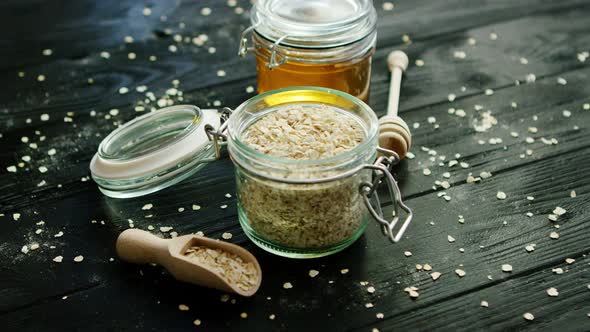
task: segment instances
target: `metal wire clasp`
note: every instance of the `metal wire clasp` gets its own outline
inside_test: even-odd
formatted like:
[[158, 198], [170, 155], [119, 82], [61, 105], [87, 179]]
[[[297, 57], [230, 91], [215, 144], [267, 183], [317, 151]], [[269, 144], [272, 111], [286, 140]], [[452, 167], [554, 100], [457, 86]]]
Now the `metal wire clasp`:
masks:
[[[391, 171], [394, 165], [400, 161], [399, 156], [394, 152], [386, 149], [378, 148], [378, 150], [381, 154], [374, 164], [365, 165], [364, 168], [373, 170], [373, 178], [372, 182], [366, 182], [362, 183], [360, 189], [367, 207], [372, 216], [382, 225], [384, 234], [389, 237], [390, 241], [395, 243], [399, 241], [413, 218], [413, 214], [410, 208], [403, 203], [400, 190]], [[384, 218], [377, 192], [376, 191], [379, 185], [383, 180], [387, 185], [389, 194], [392, 200], [394, 209], [393, 214], [393, 218], [390, 222]], [[394, 229], [400, 220], [400, 208], [406, 213], [406, 217], [396, 233]], [[373, 196], [376, 203], [375, 207], [370, 203]]]
[[222, 121], [222, 123], [218, 129], [216, 129], [212, 126], [208, 124], [205, 127], [205, 131], [209, 140], [211, 141], [215, 152], [215, 159], [219, 159], [221, 154], [221, 148], [227, 144], [227, 132], [228, 120], [233, 111], [229, 107], [224, 107], [220, 113], [220, 117]]
[[281, 54], [278, 50], [280, 43], [284, 41], [290, 35], [284, 35], [279, 38], [268, 47], [268, 55], [258, 49], [262, 46], [256, 44], [253, 46], [248, 46], [248, 34], [253, 32], [260, 24], [256, 24], [247, 28], [243, 30], [240, 36], [240, 40], [238, 54], [241, 57], [245, 57], [248, 52], [253, 52], [257, 55], [260, 56], [269, 62], [265, 65], [271, 70], [283, 64], [287, 61], [287, 55]]
[[252, 32], [258, 25], [259, 24], [251, 26], [250, 26], [243, 31], [242, 32], [240, 36], [240, 40], [239, 47], [238, 55], [241, 57], [245, 57], [248, 51], [253, 51], [256, 49], [253, 47], [248, 47], [248, 39], [247, 37], [248, 33]]

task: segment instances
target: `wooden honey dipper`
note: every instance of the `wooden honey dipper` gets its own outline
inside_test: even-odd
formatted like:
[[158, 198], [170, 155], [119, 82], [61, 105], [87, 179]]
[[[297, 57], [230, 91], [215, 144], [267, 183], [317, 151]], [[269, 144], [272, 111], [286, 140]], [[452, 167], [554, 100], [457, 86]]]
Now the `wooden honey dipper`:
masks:
[[[116, 243], [117, 254], [122, 260], [137, 264], [156, 263], [162, 266], [178, 280], [220, 290], [236, 293], [243, 296], [252, 296], [258, 289], [261, 283], [261, 268], [255, 257], [245, 249], [237, 245], [222, 241], [194, 235], [185, 235], [170, 239], [162, 239], [146, 231], [135, 229], [128, 229], [120, 234]], [[249, 262], [253, 264], [257, 274], [257, 280], [254, 286], [247, 290], [241, 288], [223, 278], [220, 273], [203, 264], [199, 263], [185, 255], [186, 250], [194, 246], [200, 246], [212, 249], [219, 249], [238, 256], [245, 262]]]
[[391, 79], [389, 93], [388, 110], [386, 115], [379, 119], [379, 143], [380, 147], [391, 150], [397, 153], [402, 160], [405, 157], [410, 149], [411, 145], [411, 132], [406, 122], [398, 116], [399, 97], [401, 84], [402, 74], [407, 68], [409, 61], [407, 55], [401, 51], [392, 51], [388, 56], [387, 60], [389, 69], [391, 72]]

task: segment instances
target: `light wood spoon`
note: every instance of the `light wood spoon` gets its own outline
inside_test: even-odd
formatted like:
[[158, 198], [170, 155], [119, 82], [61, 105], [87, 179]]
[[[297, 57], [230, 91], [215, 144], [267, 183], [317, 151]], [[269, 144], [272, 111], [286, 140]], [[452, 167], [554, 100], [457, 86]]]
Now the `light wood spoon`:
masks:
[[411, 146], [411, 133], [409, 128], [405, 121], [398, 116], [399, 97], [401, 84], [402, 74], [406, 69], [409, 61], [407, 55], [401, 51], [393, 51], [388, 56], [387, 60], [389, 69], [391, 72], [391, 79], [389, 92], [388, 109], [387, 115], [379, 119], [379, 145], [383, 148], [391, 150], [397, 153], [402, 160], [405, 157]]
[[[254, 256], [247, 250], [237, 245], [222, 241], [194, 235], [185, 235], [170, 239], [163, 239], [143, 230], [135, 229], [128, 229], [120, 234], [116, 243], [116, 248], [118, 256], [125, 261], [138, 264], [155, 263], [161, 265], [178, 280], [224, 291], [233, 292], [246, 297], [251, 296], [257, 291], [261, 283], [262, 275], [260, 265]], [[200, 246], [215, 249], [219, 249], [239, 256], [246, 262], [251, 262], [257, 271], [258, 279], [254, 287], [246, 291], [239, 288], [233, 284], [228, 282], [218, 273], [204, 265], [198, 263], [183, 254], [192, 246]]]

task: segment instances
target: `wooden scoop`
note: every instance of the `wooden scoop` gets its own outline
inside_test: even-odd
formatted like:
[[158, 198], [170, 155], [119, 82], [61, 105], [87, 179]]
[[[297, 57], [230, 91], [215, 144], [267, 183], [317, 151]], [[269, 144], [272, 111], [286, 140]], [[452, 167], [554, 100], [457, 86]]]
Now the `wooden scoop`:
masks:
[[[220, 290], [236, 293], [243, 296], [252, 296], [258, 289], [261, 283], [261, 268], [255, 257], [247, 250], [237, 245], [222, 241], [194, 235], [187, 235], [169, 239], [162, 239], [146, 231], [135, 229], [128, 229], [120, 234], [116, 243], [117, 254], [122, 260], [138, 264], [155, 263], [163, 266], [178, 280]], [[219, 249], [239, 256], [246, 262], [251, 262], [257, 271], [258, 279], [255, 286], [246, 292], [233, 284], [226, 281], [219, 273], [204, 265], [198, 263], [183, 254], [192, 246], [200, 246], [215, 249]]]
[[409, 60], [406, 54], [401, 51], [393, 51], [388, 56], [387, 60], [389, 68], [391, 72], [391, 79], [389, 92], [388, 109], [387, 114], [379, 120], [379, 128], [380, 132], [379, 137], [379, 145], [383, 148], [391, 150], [397, 153], [402, 160], [405, 157], [411, 146], [411, 133], [409, 128], [405, 121], [398, 116], [399, 99], [402, 73], [407, 68]]

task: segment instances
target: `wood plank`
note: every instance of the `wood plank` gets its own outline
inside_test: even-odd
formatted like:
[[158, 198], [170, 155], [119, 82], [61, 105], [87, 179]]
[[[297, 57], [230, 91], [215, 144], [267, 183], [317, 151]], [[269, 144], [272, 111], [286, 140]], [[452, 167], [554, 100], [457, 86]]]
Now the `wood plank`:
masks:
[[[423, 323], [425, 330], [437, 325], [442, 327], [487, 326], [498, 323], [499, 319], [496, 315], [466, 315], [464, 310], [447, 310], [444, 302], [472, 303], [473, 311], [481, 310], [473, 299], [483, 296], [491, 303], [504, 303], [505, 293], [511, 292], [520, 299], [509, 308], [503, 308], [503, 327], [538, 326], [521, 324], [521, 313], [531, 310], [537, 314], [537, 323], [549, 329], [559, 326], [562, 322], [557, 315], [540, 307], [553, 301], [541, 292], [547, 284], [562, 289], [565, 303], [586, 303], [590, 293], [582, 293], [588, 281], [578, 275], [588, 276], [590, 246], [581, 244], [590, 236], [585, 207], [590, 201], [590, 182], [584, 177], [574, 176], [590, 172], [590, 149], [586, 148], [509, 170], [492, 178], [484, 185], [477, 186], [464, 184], [448, 190], [457, 199], [447, 204], [432, 194], [410, 200], [416, 212], [416, 219], [404, 241], [398, 245], [388, 244], [373, 224], [363, 239], [343, 253], [322, 260], [296, 261], [275, 257], [255, 249], [265, 272], [265, 281], [258, 296], [240, 301], [235, 306], [218, 302], [219, 293], [173, 282], [158, 268], [132, 266], [121, 262], [107, 263], [105, 255], [96, 255], [98, 250], [112, 253], [113, 248], [103, 236], [113, 238], [113, 226], [98, 228], [96, 240], [76, 243], [87, 252], [88, 261], [70, 268], [71, 259], [52, 269], [59, 287], [59, 280], [75, 282], [87, 275], [96, 275], [88, 290], [69, 294], [74, 303], [60, 300], [60, 294], [39, 303], [25, 304], [16, 312], [7, 311], [0, 318], [4, 326], [20, 326], [27, 317], [39, 317], [39, 312], [51, 312], [49, 320], [38, 319], [31, 323], [31, 329], [68, 313], [81, 319], [68, 321], [63, 328], [74, 329], [108, 317], [119, 317], [124, 311], [143, 313], [120, 323], [126, 328], [142, 327], [147, 317], [158, 314], [162, 321], [172, 320], [179, 326], [190, 326], [192, 320], [198, 317], [215, 328], [238, 326], [247, 329], [250, 324], [276, 324], [263, 318], [270, 314], [277, 314], [285, 329], [300, 329], [307, 325], [306, 319], [317, 322], [317, 329], [361, 328], [367, 324], [381, 324], [385, 330], [396, 328], [410, 328], [416, 324], [415, 311], [432, 305], [442, 311]], [[549, 232], [556, 230], [546, 216], [557, 204], [566, 208], [568, 212], [558, 221], [560, 240], [553, 240], [548, 237]], [[434, 283], [426, 272], [416, 272], [413, 265], [427, 263], [444, 275]], [[402, 291], [407, 286], [419, 286], [421, 295], [417, 300], [410, 300]], [[578, 305], [569, 315], [578, 314], [573, 320], [590, 324], [586, 317], [579, 318], [587, 308]], [[178, 300], [190, 306], [196, 314], [189, 317], [177, 310]], [[373, 296], [357, 283], [366, 279], [378, 290]], [[549, 269], [558, 266], [573, 271], [563, 276], [550, 275]], [[39, 259], [38, 264], [21, 264], [17, 266], [42, 267], [48, 259], [31, 255], [27, 259]], [[510, 197], [505, 201], [496, 200], [494, 193], [501, 188]], [[320, 270], [320, 276], [313, 280], [307, 276], [307, 271], [312, 268]], [[392, 318], [380, 323], [374, 317], [378, 311]], [[468, 274], [463, 278], [456, 277], [453, 271], [461, 266]], [[501, 264], [511, 264], [514, 269], [512, 273], [501, 272]], [[531, 243], [537, 244], [534, 253], [526, 253], [524, 246]], [[281, 286], [287, 280], [295, 285], [294, 290], [283, 290]], [[91, 311], [75, 301], [85, 301], [97, 306]], [[252, 320], [241, 321], [238, 314], [247, 310]], [[563, 262], [568, 257], [577, 261], [569, 267]], [[465, 215], [464, 225], [457, 222], [457, 214]], [[576, 198], [569, 198], [571, 188], [579, 191]], [[524, 211], [535, 211], [533, 218], [523, 216]], [[448, 243], [447, 234], [454, 235], [456, 243]], [[375, 309], [365, 309], [365, 303], [374, 303]], [[404, 257], [404, 250], [412, 251], [412, 258]], [[338, 271], [344, 267], [351, 270], [343, 275]], [[64, 273], [80, 272], [66, 279]], [[525, 292], [523, 288], [544, 281]], [[47, 310], [48, 306], [58, 306], [61, 310]], [[525, 199], [531, 194], [537, 198], [530, 202]], [[115, 293], [120, 302], [111, 303]], [[214, 312], [225, 312], [228, 316], [219, 316]], [[355, 316], [354, 324], [345, 318]], [[211, 306], [219, 306], [219, 310], [210, 310]], [[90, 273], [103, 270], [105, 274]], [[466, 253], [458, 253], [461, 246]]]
[[[558, 10], [539, 15], [527, 16], [505, 23], [489, 25], [436, 38], [402, 47], [408, 54], [412, 63], [404, 76], [400, 109], [402, 113], [434, 103], [446, 101], [449, 94], [455, 94], [459, 98], [476, 94], [483, 94], [485, 89], [495, 89], [512, 85], [517, 80], [524, 83], [528, 75], [532, 73], [539, 79], [548, 75], [553, 75], [588, 65], [578, 60], [577, 54], [588, 49], [590, 42], [587, 24], [582, 23], [589, 10], [586, 6], [575, 9]], [[375, 58], [371, 95], [373, 108], [378, 111], [386, 109], [389, 77], [386, 69], [386, 57], [389, 52], [400, 47], [396, 46], [379, 48]], [[424, 66], [418, 67], [414, 62], [418, 59], [424, 60]], [[455, 52], [464, 52], [465, 59], [455, 57]], [[496, 33], [498, 40], [490, 40], [490, 33]], [[473, 38], [477, 44], [471, 46], [468, 38]], [[545, 29], [538, 29], [542, 26], [551, 27], [549, 31]], [[521, 63], [523, 57], [526, 64]]]
[[[111, 62], [92, 54], [89, 58], [59, 61], [27, 71], [27, 78], [13, 84], [14, 72], [0, 76], [6, 87], [0, 94], [5, 101], [0, 112], [0, 130], [3, 134], [0, 160], [15, 165], [23, 155], [31, 155], [35, 161], [15, 175], [0, 173], [0, 212], [7, 213], [0, 239], [0, 293], [5, 300], [0, 306], [0, 321], [10, 329], [40, 330], [58, 321], [67, 329], [80, 329], [89, 325], [113, 329], [112, 320], [121, 321], [129, 329], [190, 328], [193, 318], [175, 309], [182, 300], [213, 330], [229, 327], [286, 329], [307, 328], [310, 320], [316, 321], [318, 329], [379, 327], [385, 331], [400, 326], [409, 328], [432, 307], [434, 319], [419, 323], [425, 331], [442, 326], [451, 329], [497, 325], [504, 329], [586, 327], [587, 295], [579, 285], [588, 274], [585, 240], [590, 233], [586, 225], [589, 181], [576, 175], [588, 173], [588, 113], [580, 105], [590, 102], [587, 84], [589, 72], [574, 57], [588, 45], [585, 21], [587, 6], [564, 10], [576, 2], [562, 2], [535, 7], [519, 2], [512, 12], [489, 4], [499, 14], [484, 24], [520, 15], [555, 10], [555, 16], [539, 15], [450, 35], [417, 35], [408, 51], [425, 59], [426, 67], [410, 69], [404, 85], [403, 108], [408, 123], [420, 122], [420, 128], [413, 131], [417, 146], [426, 146], [449, 158], [458, 151], [472, 167], [452, 170], [450, 194], [453, 201], [446, 203], [430, 188], [446, 169], [428, 160], [428, 154], [415, 149], [416, 159], [403, 163], [398, 171], [403, 191], [418, 216], [400, 246], [386, 245], [375, 226], [359, 242], [342, 254], [319, 261], [300, 262], [273, 257], [254, 248], [237, 227], [233, 199], [223, 195], [234, 190], [231, 162], [227, 158], [210, 166], [189, 181], [157, 195], [134, 200], [111, 200], [100, 195], [92, 182], [81, 182], [98, 141], [117, 125], [103, 117], [111, 108], [120, 108], [119, 122], [136, 116], [130, 105], [138, 98], [135, 94], [118, 95], [118, 87], [147, 84], [161, 95], [180, 76], [186, 101], [200, 105], [218, 98], [226, 105], [236, 105], [249, 96], [243, 88], [254, 83], [253, 69], [244, 66], [231, 49], [220, 46], [237, 38], [225, 28], [208, 34], [219, 52], [212, 56], [203, 48], [183, 47], [176, 55], [166, 51], [170, 39], [149, 39], [112, 52]], [[140, 268], [107, 260], [113, 256], [115, 234], [126, 228], [130, 217], [138, 227], [173, 225], [180, 234], [200, 230], [215, 236], [231, 230], [234, 241], [253, 249], [264, 265], [275, 269], [265, 273], [265, 286], [258, 297], [234, 305], [218, 303], [219, 293], [172, 282], [159, 268]], [[534, 293], [525, 288], [527, 283], [553, 279], [546, 273], [566, 257], [576, 258], [574, 279], [557, 279], [566, 296], [557, 299], [563, 308], [549, 301], [539, 285]], [[477, 104], [490, 109], [500, 123], [487, 133], [475, 133], [472, 122], [482, 115], [472, 107]], [[551, 229], [545, 217], [558, 203], [568, 209], [557, 241], [546, 238]], [[379, 113], [385, 102], [386, 72], [374, 76], [372, 104]], [[510, 311], [503, 307], [490, 316], [479, 317], [478, 295], [490, 297], [490, 303], [517, 303]], [[413, 264], [429, 262], [444, 276], [434, 284], [425, 273], [414, 273]], [[454, 60], [449, 50], [465, 48], [466, 36], [477, 36], [477, 50], [468, 50], [466, 60]], [[463, 184], [468, 172], [478, 173], [490, 170], [495, 176], [477, 185]], [[58, 246], [25, 255], [19, 254], [21, 247], [36, 241]], [[538, 83], [511, 87], [512, 80], [530, 72], [537, 74]], [[444, 101], [448, 92], [461, 86], [466, 83], [469, 89], [453, 104]], [[401, 290], [411, 283], [421, 288], [421, 297], [414, 303]], [[20, 142], [22, 136], [34, 137], [34, 129], [42, 132], [34, 139], [41, 147], [33, 151]], [[369, 279], [378, 291], [373, 297], [355, 282]], [[531, 324], [522, 321], [520, 310], [528, 307], [538, 318]], [[449, 106], [467, 110], [465, 119], [446, 114]], [[464, 264], [468, 275], [462, 280], [452, 274], [458, 264]], [[503, 138], [502, 145], [479, 145], [478, 139]], [[516, 270], [506, 277], [497, 268], [508, 261]], [[157, 202], [150, 219], [140, 207], [147, 202]], [[376, 68], [383, 68], [387, 48], [376, 55]], [[549, 146], [539, 142], [540, 137], [556, 137], [560, 144]], [[320, 278], [311, 280], [305, 275], [310, 267], [321, 270]], [[534, 241], [539, 247], [533, 254], [524, 253], [523, 246]], [[486, 87], [500, 87], [492, 97], [478, 95]], [[291, 293], [281, 289], [283, 281], [292, 281], [297, 287]], [[497, 190], [507, 191], [509, 197], [505, 202], [494, 199]], [[47, 73], [46, 85], [33, 82], [37, 73]], [[68, 111], [76, 112], [74, 124], [62, 122]], [[497, 31], [500, 37], [495, 43], [486, 41], [489, 31]], [[82, 253], [86, 258], [83, 264], [73, 264], [72, 257]], [[435, 116], [440, 129], [434, 131], [426, 118]], [[50, 261], [58, 253], [65, 256], [63, 266]], [[134, 62], [126, 59], [129, 50], [141, 55]], [[374, 314], [381, 311], [388, 317], [380, 325]], [[558, 75], [568, 79], [566, 87], [555, 84]], [[420, 175], [424, 166], [434, 170], [431, 177]], [[52, 116], [48, 123], [36, 120], [45, 112]], [[149, 54], [157, 54], [160, 60], [153, 64], [146, 59]], [[525, 136], [536, 137], [536, 144], [524, 145]], [[58, 147], [57, 157], [46, 156], [50, 147]], [[517, 63], [522, 53], [530, 61], [527, 66]], [[10, 219], [13, 212], [24, 214], [18, 223]], [[35, 170], [43, 164], [51, 169], [44, 175]], [[574, 201], [566, 196], [572, 188], [579, 192]], [[227, 77], [216, 77], [216, 69], [227, 69]], [[201, 211], [189, 211], [193, 202], [204, 206]], [[458, 240], [453, 246], [446, 241], [447, 232]], [[273, 323], [266, 318], [272, 311], [280, 317]], [[533, 148], [533, 155], [520, 159], [526, 148]], [[465, 215], [466, 225], [457, 224], [458, 213]], [[477, 13], [475, 8], [461, 8], [458, 13]], [[244, 309], [251, 315], [247, 321], [238, 317]], [[571, 119], [560, 114], [563, 109], [572, 110]], [[409, 259], [402, 255], [406, 248], [415, 254]], [[530, 126], [538, 127], [538, 133], [525, 133]], [[364, 303], [375, 302], [376, 309], [368, 310]], [[96, 83], [88, 88], [87, 77], [94, 77]], [[341, 276], [339, 268], [350, 268], [351, 272]], [[99, 117], [89, 117], [92, 108], [99, 112]], [[510, 138], [511, 130], [520, 133], [520, 138]], [[519, 103], [517, 110], [509, 107], [512, 100]], [[93, 220], [105, 220], [106, 225], [89, 223]], [[466, 23], [481, 25], [472, 16]], [[47, 223], [43, 227], [33, 224], [42, 219]], [[526, 195], [535, 195], [535, 201], [527, 202]], [[530, 211], [536, 213], [532, 219], [523, 215]], [[489, 283], [485, 275], [499, 276]], [[62, 229], [64, 238], [52, 237]], [[230, 204], [230, 209], [219, 209], [220, 204]], [[353, 316], [354, 324], [341, 325]], [[49, 185], [36, 187], [43, 178]], [[458, 253], [459, 246], [464, 246], [466, 254]], [[235, 24], [227, 29], [240, 30]], [[178, 214], [180, 206], [188, 210]], [[45, 231], [35, 235], [37, 227]], [[549, 32], [538, 27], [552, 27]]]
[[[391, 280], [407, 280], [411, 266], [401, 257], [390, 265], [391, 255], [400, 256], [403, 250], [410, 249], [417, 259], [440, 256], [447, 237], [437, 227], [427, 224], [432, 220], [461, 241], [457, 233], [465, 231], [465, 251], [477, 254], [472, 259], [469, 272], [478, 275], [482, 280], [474, 280], [475, 288], [484, 279], [489, 270], [476, 264], [481, 261], [499, 266], [505, 258], [523, 259], [512, 250], [522, 251], [528, 241], [535, 240], [539, 246], [549, 246], [547, 226], [530, 226], [538, 223], [547, 224], [545, 215], [557, 204], [561, 204], [556, 198], [561, 196], [563, 201], [572, 188], [584, 193], [588, 188], [584, 178], [579, 184], [571, 183], [572, 174], [586, 172], [586, 156], [588, 148], [579, 141], [585, 131], [578, 130], [561, 136], [567, 138], [555, 146], [541, 146], [542, 154], [536, 162], [515, 158], [514, 148], [490, 152], [477, 166], [489, 171], [492, 166], [494, 176], [480, 185], [465, 184], [461, 181], [447, 191], [454, 199], [448, 204], [434, 193], [412, 199], [408, 202], [416, 210], [416, 219], [403, 243], [398, 247], [386, 245], [374, 226], [369, 232], [364, 243], [357, 245], [341, 258], [328, 259], [326, 266], [345, 266], [347, 262], [371, 256], [369, 267], [355, 266], [374, 278], [385, 278], [372, 281], [381, 288], [391, 284]], [[68, 200], [57, 200], [33, 210], [47, 221], [46, 232], [42, 236], [49, 244], [53, 243], [51, 236], [64, 228], [67, 241], [59, 242], [59, 250], [44, 250], [43, 255], [16, 256], [20, 259], [34, 259], [36, 264], [23, 264], [18, 260], [2, 273], [6, 280], [19, 281], [1, 288], [8, 290], [5, 310], [19, 306], [31, 305], [31, 295], [38, 301], [77, 289], [108, 282], [105, 278], [113, 273], [106, 260], [114, 255], [113, 248], [114, 235], [126, 227], [128, 217], [139, 227], [173, 225], [179, 233], [195, 231], [194, 219], [202, 226], [197, 229], [216, 236], [228, 230], [238, 235], [235, 240], [252, 248], [235, 224], [235, 211], [233, 207], [223, 210], [218, 205], [229, 203], [231, 207], [234, 201], [223, 197], [225, 192], [233, 192], [233, 182], [230, 175], [226, 182], [216, 183], [218, 195], [206, 195], [218, 174], [231, 174], [231, 162], [225, 159], [207, 175], [198, 175], [193, 180], [160, 194], [133, 200], [117, 200], [101, 197], [90, 182], [86, 184], [84, 197], [78, 193], [69, 196]], [[92, 264], [98, 264], [99, 279], [88, 281], [84, 272], [72, 280], [70, 268], [66, 268], [39, 281], [34, 271], [45, 265], [54, 266], [49, 260], [59, 253], [70, 259], [80, 251], [88, 257], [96, 257]], [[555, 84], [551, 78], [533, 84], [504, 90], [490, 97], [508, 100], [503, 94], [543, 96]], [[37, 227], [31, 223], [37, 220], [32, 209], [27, 209], [13, 233], [6, 233], [6, 239], [13, 238], [18, 234], [32, 233]], [[577, 123], [588, 123], [588, 112], [578, 111], [571, 120], [559, 116], [550, 118], [551, 130], [568, 130], [574, 118]], [[521, 126], [513, 117], [530, 116], [538, 110], [536, 103], [511, 112], [503, 121]], [[501, 189], [508, 193], [511, 210], [499, 214], [494, 192]], [[444, 274], [451, 276], [454, 267], [445, 265], [460, 262], [450, 249], [443, 254]], [[587, 235], [582, 222], [569, 231], [571, 243], [577, 243]], [[580, 71], [564, 76], [573, 87], [587, 77], [588, 71]], [[525, 262], [533, 269], [539, 262], [555, 259], [555, 251], [547, 250], [548, 255]], [[149, 212], [141, 211], [141, 206], [147, 202], [156, 203], [153, 219], [143, 218]], [[203, 205], [202, 211], [179, 214], [176, 209], [181, 206], [189, 209], [192, 203]], [[278, 266], [287, 262], [256, 251], [271, 266]], [[409, 171], [403, 179], [423, 179], [419, 169]], [[5, 251], [10, 257], [19, 250], [21, 243], [12, 243]], [[107, 226], [90, 224], [90, 219], [107, 220]], [[88, 243], [82, 239], [89, 231], [97, 238]], [[459, 213], [465, 215], [466, 225], [459, 225], [456, 220]], [[490, 253], [477, 247], [481, 244], [489, 247], [500, 246]], [[491, 226], [487, 224], [493, 222], [497, 225], [505, 219], [511, 227]], [[523, 216], [529, 210], [540, 216], [531, 219]], [[480, 198], [462, 208], [458, 207], [472, 197]], [[537, 196], [536, 200], [529, 204], [525, 199], [527, 195]], [[584, 204], [586, 199], [581, 194], [574, 205]], [[451, 287], [449, 293], [441, 292], [443, 298], [451, 296], [456, 289]], [[31, 294], [26, 293], [35, 282], [39, 287]], [[423, 276], [418, 286], [429, 282], [427, 276]], [[199, 180], [205, 180], [208, 175], [211, 181], [199, 186]], [[535, 239], [541, 232], [546, 239], [542, 242]], [[428, 250], [418, 249], [426, 242], [430, 244]], [[514, 178], [523, 177], [530, 180], [521, 183]], [[583, 90], [576, 98], [587, 98]], [[81, 271], [97, 271], [97, 265], [93, 267]], [[560, 169], [559, 174], [554, 175], [557, 164]], [[581, 100], [573, 100], [573, 104], [580, 105]], [[497, 153], [498, 157], [490, 158], [490, 153]], [[278, 279], [268, 285], [281, 284]], [[63, 213], [68, 208], [77, 212]], [[434, 143], [440, 138], [430, 136]], [[380, 271], [384, 263], [388, 270]], [[416, 158], [427, 158], [426, 153]], [[440, 219], [434, 219], [433, 210]], [[86, 215], [80, 215], [80, 211], [87, 211]], [[527, 234], [521, 239], [517, 234]], [[507, 156], [510, 163], [503, 162]], [[547, 103], [541, 98], [538, 103]], [[550, 183], [544, 180], [553, 177]], [[468, 225], [467, 231], [460, 228]], [[558, 254], [564, 254], [559, 247]], [[50, 289], [45, 283], [53, 285]], [[126, 271], [120, 277], [125, 278]]]
[[[171, 38], [163, 32], [168, 29], [173, 33], [193, 34], [231, 27], [246, 27], [249, 23], [249, 9], [251, 5], [249, 1], [238, 1], [238, 6], [245, 9], [243, 14], [235, 14], [235, 9], [220, 1], [209, 1], [197, 3], [189, 1], [160, 1], [153, 3], [139, 3], [131, 1], [102, 1], [98, 3], [86, 0], [67, 3], [38, 0], [34, 2], [6, 1], [0, 5], [1, 12], [7, 14], [3, 29], [6, 33], [0, 40], [3, 50], [0, 55], [2, 69], [22, 69], [27, 66], [51, 62], [55, 59], [85, 58], [89, 55], [119, 48], [126, 36], [133, 36], [135, 43], [157, 38]], [[394, 12], [382, 11], [380, 2], [375, 3], [380, 16], [379, 29], [383, 31], [380, 46], [399, 44], [402, 34], [409, 34], [417, 39], [429, 38], [442, 34], [514, 19], [519, 17], [574, 7], [585, 3], [580, 0], [572, 0], [556, 2], [541, 2], [534, 0], [514, 2], [505, 0], [477, 5], [468, 0], [456, 0], [440, 3], [429, 1], [407, 1], [396, 1]], [[51, 57], [44, 57], [41, 51], [47, 47], [54, 51]], [[210, 7], [212, 14], [208, 16], [200, 15], [200, 9]], [[19, 16], [19, 24], [12, 24], [9, 15]], [[145, 16], [142, 12], [145, 7], [151, 8], [151, 15]], [[234, 45], [239, 35], [232, 30], [226, 30], [232, 33]], [[231, 19], [232, 25], [225, 24], [224, 19]], [[167, 20], [161, 21], [163, 15]]]

